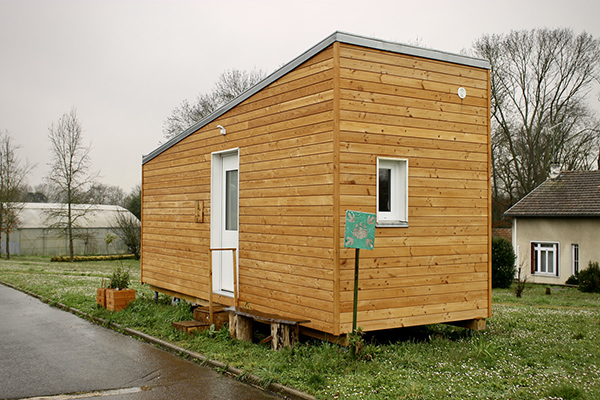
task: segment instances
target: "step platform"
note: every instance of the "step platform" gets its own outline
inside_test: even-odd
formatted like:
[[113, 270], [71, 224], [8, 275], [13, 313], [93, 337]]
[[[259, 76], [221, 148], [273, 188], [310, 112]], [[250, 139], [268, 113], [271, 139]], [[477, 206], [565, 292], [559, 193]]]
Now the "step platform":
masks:
[[277, 350], [286, 347], [291, 347], [299, 340], [299, 328], [300, 324], [309, 323], [310, 320], [287, 317], [282, 317], [278, 315], [261, 312], [245, 308], [235, 307], [229, 307], [224, 309], [229, 313], [229, 329], [231, 337], [240, 340], [249, 341], [253, 341], [253, 331], [252, 327], [253, 321], [270, 324], [271, 330], [271, 335], [262, 342], [270, 341], [272, 349]]
[[210, 328], [210, 326], [207, 322], [203, 322], [194, 320], [190, 321], [183, 321], [173, 322], [172, 325], [176, 330], [182, 331], [190, 334], [196, 331], [201, 330], [199, 331], [205, 330]]

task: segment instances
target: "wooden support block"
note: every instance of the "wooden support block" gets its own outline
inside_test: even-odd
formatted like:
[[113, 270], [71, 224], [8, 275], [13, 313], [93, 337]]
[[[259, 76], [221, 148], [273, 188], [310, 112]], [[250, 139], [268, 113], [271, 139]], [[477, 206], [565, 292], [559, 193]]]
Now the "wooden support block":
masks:
[[349, 345], [348, 336], [347, 334], [337, 335], [333, 335], [313, 329], [301, 325], [300, 329], [300, 333], [306, 336], [338, 345], [346, 347], [350, 346]]
[[253, 333], [252, 329], [253, 325], [253, 319], [246, 317], [233, 314], [229, 314], [229, 320], [230, 326], [229, 328], [231, 337], [239, 340], [248, 341], [252, 341], [253, 337]]
[[481, 331], [485, 330], [486, 326], [486, 321], [485, 317], [480, 319], [476, 319], [460, 321], [449, 322], [448, 324], [473, 330]]
[[279, 350], [285, 347], [292, 347], [298, 340], [298, 325], [292, 325], [280, 323], [271, 323], [272, 348], [275, 350]]
[[206, 323], [194, 320], [190, 321], [185, 321], [173, 322], [172, 325], [175, 329], [186, 332], [188, 334], [198, 330], [204, 330], [209, 328], [209, 325]]
[[236, 337], [236, 322], [235, 315], [230, 313], [229, 316], [229, 333], [231, 338], [235, 339]]

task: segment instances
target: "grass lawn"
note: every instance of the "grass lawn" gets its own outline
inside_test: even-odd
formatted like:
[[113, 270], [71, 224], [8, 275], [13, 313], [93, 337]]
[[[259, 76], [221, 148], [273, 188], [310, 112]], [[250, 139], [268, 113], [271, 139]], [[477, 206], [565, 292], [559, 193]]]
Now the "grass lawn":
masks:
[[[147, 333], [261, 377], [265, 383], [276, 381], [324, 399], [485, 399], [600, 399], [600, 295], [580, 292], [573, 288], [551, 287], [552, 295], [545, 295], [546, 286], [529, 285], [521, 298], [517, 299], [511, 290], [493, 290], [493, 314], [484, 333], [475, 333], [459, 328], [443, 325], [410, 328], [366, 336], [361, 359], [352, 360], [347, 349], [333, 344], [310, 341], [278, 352], [272, 351], [268, 345], [251, 344], [230, 340], [226, 330], [187, 336], [171, 329], [171, 321], [192, 319], [188, 305], [170, 306], [170, 299], [162, 296], [155, 302], [153, 293], [139, 284], [139, 262], [125, 261], [66, 263], [51, 263], [47, 257], [16, 257], [11, 261], [0, 260], [0, 280], [94, 315]], [[109, 277], [113, 269], [120, 265], [129, 267], [139, 299], [124, 311], [113, 313], [95, 307], [95, 291], [103, 277]]]

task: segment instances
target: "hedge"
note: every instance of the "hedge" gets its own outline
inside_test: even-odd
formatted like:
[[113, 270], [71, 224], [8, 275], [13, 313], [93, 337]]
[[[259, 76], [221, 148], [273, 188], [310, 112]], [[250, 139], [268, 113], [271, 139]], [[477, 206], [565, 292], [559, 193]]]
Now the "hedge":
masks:
[[[93, 256], [75, 256], [73, 261], [77, 262], [94, 261], [107, 261], [120, 260], [135, 259], [135, 255], [131, 254], [124, 255], [109, 255], [99, 256], [101, 255]], [[51, 258], [51, 262], [70, 262], [71, 260], [69, 256], [57, 256]]]

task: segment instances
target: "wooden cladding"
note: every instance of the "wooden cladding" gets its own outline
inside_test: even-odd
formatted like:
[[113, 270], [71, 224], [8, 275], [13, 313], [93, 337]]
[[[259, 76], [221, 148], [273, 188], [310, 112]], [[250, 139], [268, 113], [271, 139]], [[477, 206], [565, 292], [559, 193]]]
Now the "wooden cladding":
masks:
[[[376, 157], [408, 159], [408, 228], [377, 228], [374, 250], [361, 253], [358, 325], [370, 330], [490, 317], [490, 200], [489, 192], [490, 158], [488, 72], [484, 69], [336, 43], [143, 165], [143, 281], [156, 287], [197, 299], [207, 299], [209, 269], [211, 178], [211, 153], [239, 148], [239, 278], [240, 302], [258, 311], [311, 320], [307, 327], [338, 336], [351, 329], [353, 266], [353, 252], [343, 247], [343, 216], [347, 209], [376, 213]], [[458, 87], [464, 87], [468, 95], [462, 100], [457, 94]], [[227, 135], [219, 135], [217, 124], [227, 127]]]
[[[340, 112], [340, 214], [347, 209], [376, 213], [376, 160], [378, 156], [408, 159], [409, 170], [408, 187], [408, 228], [377, 228], [374, 251], [361, 253], [359, 284], [358, 324], [367, 330], [488, 317], [489, 244], [488, 224], [489, 220], [489, 154], [487, 72], [483, 70], [344, 45], [341, 52]], [[342, 249], [340, 265], [340, 331], [351, 329], [353, 253]], [[466, 87], [468, 95], [462, 100], [456, 95], [458, 87]]]
[[[239, 273], [240, 303], [267, 312], [272, 312], [310, 319], [313, 328], [332, 332], [332, 286], [333, 182], [331, 176], [333, 169], [331, 132], [333, 127], [331, 120], [333, 105], [331, 50], [326, 50], [225, 114], [213, 123], [190, 136], [144, 165], [144, 271], [144, 279], [153, 285], [198, 298], [206, 298], [208, 278], [208, 249], [210, 242], [210, 153], [238, 147], [240, 156], [239, 213], [240, 232], [239, 236], [240, 258]], [[218, 124], [227, 127], [227, 135], [221, 135], [213, 128]], [[203, 214], [204, 223], [188, 224], [201, 218]]]

